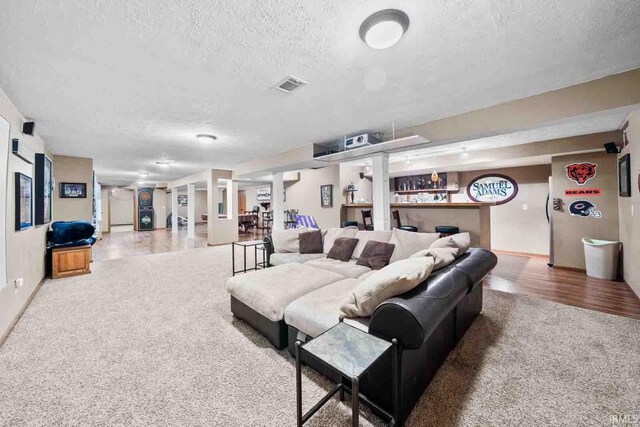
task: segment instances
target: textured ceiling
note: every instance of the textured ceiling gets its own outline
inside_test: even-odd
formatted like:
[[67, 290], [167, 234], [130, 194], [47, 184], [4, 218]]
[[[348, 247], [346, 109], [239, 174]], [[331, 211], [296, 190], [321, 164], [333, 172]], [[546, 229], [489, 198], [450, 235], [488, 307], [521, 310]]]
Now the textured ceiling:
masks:
[[[262, 0], [258, 1], [174, 0], [28, 0], [3, 2], [0, 30], [0, 86], [24, 115], [37, 121], [37, 129], [54, 153], [92, 157], [100, 181], [111, 183], [130, 183], [142, 169], [152, 173], [146, 180], [166, 182], [210, 167], [229, 168], [238, 162], [363, 130], [387, 130], [393, 120], [400, 127], [464, 112], [640, 67], [640, 11], [635, 0], [583, 0], [506, 2], [501, 0], [412, 1], [368, 0]], [[391, 49], [378, 51], [367, 48], [358, 37], [359, 25], [370, 13], [392, 6], [402, 8], [412, 20], [405, 37]], [[272, 86], [289, 73], [310, 84], [289, 95], [273, 90]], [[220, 138], [208, 146], [194, 139], [195, 133], [213, 133]], [[157, 169], [154, 161], [164, 158], [175, 161], [169, 169]]]

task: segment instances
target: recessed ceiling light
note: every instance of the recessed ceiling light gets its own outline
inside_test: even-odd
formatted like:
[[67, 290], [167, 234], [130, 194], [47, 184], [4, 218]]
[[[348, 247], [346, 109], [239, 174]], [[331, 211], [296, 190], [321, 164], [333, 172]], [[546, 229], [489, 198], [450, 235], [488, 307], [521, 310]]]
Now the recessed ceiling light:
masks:
[[156, 161], [156, 165], [163, 167], [167, 167], [172, 163], [169, 161], [163, 160], [161, 161]]
[[142, 177], [146, 177], [149, 176], [149, 173], [147, 172], [141, 172], [138, 174]]
[[197, 133], [196, 138], [202, 142], [212, 142], [218, 139], [217, 138], [217, 137], [213, 135], [209, 134], [198, 134]]
[[374, 49], [385, 49], [391, 47], [399, 41], [407, 30], [409, 25], [409, 17], [402, 11], [395, 9], [387, 9], [375, 13], [367, 18], [361, 25], [359, 32], [361, 39], [370, 47]]

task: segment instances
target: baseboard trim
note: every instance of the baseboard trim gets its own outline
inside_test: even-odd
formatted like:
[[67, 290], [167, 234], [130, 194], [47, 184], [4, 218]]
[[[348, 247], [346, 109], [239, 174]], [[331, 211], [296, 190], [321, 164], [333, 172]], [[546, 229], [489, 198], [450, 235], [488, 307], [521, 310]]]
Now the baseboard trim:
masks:
[[524, 252], [508, 251], [493, 249], [492, 248], [492, 252], [499, 254], [516, 256], [527, 257], [532, 257], [549, 259], [549, 255], [543, 254], [530, 253]]
[[586, 273], [586, 269], [577, 268], [573, 267], [569, 267], [565, 266], [554, 265], [553, 268], [562, 270], [571, 271], [577, 272]]
[[0, 338], [0, 348], [3, 345], [26, 310], [29, 306], [37, 293], [47, 278], [46, 274], [34, 289], [29, 297], [21, 309], [12, 322], [7, 330]]

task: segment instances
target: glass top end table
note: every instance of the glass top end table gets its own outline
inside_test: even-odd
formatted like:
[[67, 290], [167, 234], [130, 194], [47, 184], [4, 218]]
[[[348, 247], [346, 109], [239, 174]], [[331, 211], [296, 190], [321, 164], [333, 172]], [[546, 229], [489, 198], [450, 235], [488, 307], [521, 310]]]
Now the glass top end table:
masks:
[[[297, 425], [301, 426], [339, 391], [340, 401], [344, 400], [345, 384], [339, 383], [324, 397], [306, 413], [302, 414], [301, 365], [301, 354], [307, 353], [324, 363], [332, 370], [340, 374], [346, 381], [351, 382], [352, 412], [352, 426], [359, 426], [359, 404], [360, 400], [388, 417], [390, 426], [395, 426], [398, 419], [399, 401], [399, 349], [397, 340], [386, 341], [346, 324], [341, 319], [338, 324], [306, 343], [296, 342], [296, 385], [297, 407]], [[359, 392], [359, 381], [361, 376], [379, 359], [389, 351], [393, 354], [391, 363], [393, 415], [372, 402], [364, 395]]]
[[[234, 276], [239, 273], [245, 273], [248, 271], [256, 270], [267, 267], [266, 256], [266, 248], [262, 240], [252, 240], [248, 241], [232, 242], [231, 246], [232, 248], [232, 275]], [[236, 270], [235, 251], [236, 247], [241, 247], [243, 252], [243, 268]], [[254, 267], [247, 266], [247, 248], [251, 247], [254, 247]], [[262, 260], [258, 261], [258, 251], [261, 251], [262, 255]]]

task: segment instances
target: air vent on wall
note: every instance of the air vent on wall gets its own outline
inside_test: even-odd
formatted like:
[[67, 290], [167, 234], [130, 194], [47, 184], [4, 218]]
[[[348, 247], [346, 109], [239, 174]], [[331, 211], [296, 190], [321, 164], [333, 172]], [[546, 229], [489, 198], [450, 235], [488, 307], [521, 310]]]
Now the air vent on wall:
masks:
[[307, 84], [306, 82], [292, 76], [287, 76], [276, 85], [275, 87], [283, 92], [290, 93], [299, 88]]

